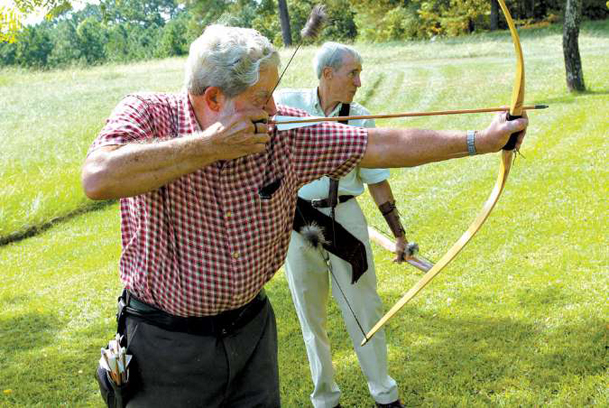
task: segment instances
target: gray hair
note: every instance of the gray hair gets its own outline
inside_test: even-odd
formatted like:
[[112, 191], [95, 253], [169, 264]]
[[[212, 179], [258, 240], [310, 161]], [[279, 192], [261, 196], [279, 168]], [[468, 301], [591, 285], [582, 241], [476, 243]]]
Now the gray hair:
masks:
[[316, 54], [313, 63], [313, 67], [318, 79], [321, 79], [322, 72], [325, 67], [330, 67], [336, 70], [341, 69], [343, 62], [343, 57], [348, 54], [354, 57], [359, 64], [363, 63], [359, 52], [352, 47], [342, 44], [334, 42], [325, 42]]
[[280, 63], [279, 54], [268, 39], [255, 30], [235, 27], [228, 27], [220, 25], [211, 25], [206, 28], [202, 35], [195, 40], [191, 45], [185, 69], [185, 86], [189, 93], [196, 95], [202, 95], [208, 87], [213, 86], [218, 87], [229, 98], [233, 98], [258, 82], [260, 70], [270, 66], [278, 67]]

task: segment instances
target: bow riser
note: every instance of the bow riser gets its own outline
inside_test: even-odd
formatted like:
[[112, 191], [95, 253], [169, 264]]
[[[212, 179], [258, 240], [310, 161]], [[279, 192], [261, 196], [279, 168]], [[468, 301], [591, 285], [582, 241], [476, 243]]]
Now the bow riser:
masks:
[[[509, 121], [522, 117], [525, 81], [524, 72], [524, 59], [519, 37], [509, 10], [503, 0], [498, 0], [500, 6], [505, 16], [512, 38], [516, 55], [516, 73], [515, 84], [519, 85], [513, 88], [511, 105], [510, 106], [509, 114], [507, 118]], [[504, 151], [511, 151], [515, 149], [518, 136], [518, 133], [514, 133], [510, 137], [507, 143], [503, 148]]]

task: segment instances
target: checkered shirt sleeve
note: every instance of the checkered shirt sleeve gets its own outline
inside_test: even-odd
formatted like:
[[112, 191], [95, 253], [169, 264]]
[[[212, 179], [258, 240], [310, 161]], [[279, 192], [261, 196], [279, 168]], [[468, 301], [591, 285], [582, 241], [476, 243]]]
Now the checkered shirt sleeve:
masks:
[[[205, 316], [240, 307], [250, 301], [274, 275], [284, 261], [289, 243], [298, 189], [304, 184], [325, 174], [342, 175], [350, 171], [363, 156], [367, 141], [366, 130], [331, 123], [273, 134], [265, 152], [213, 163], [192, 173], [187, 174], [156, 190], [120, 200], [122, 250], [119, 265], [121, 279], [125, 287], [141, 300], [178, 316]], [[89, 151], [108, 145], [147, 142], [154, 143], [155, 139], [187, 136], [200, 130], [187, 95], [155, 94], [139, 94], [126, 97], [114, 111]], [[281, 107], [283, 114], [304, 117], [304, 112]], [[270, 186], [270, 194], [264, 196], [259, 193]]]

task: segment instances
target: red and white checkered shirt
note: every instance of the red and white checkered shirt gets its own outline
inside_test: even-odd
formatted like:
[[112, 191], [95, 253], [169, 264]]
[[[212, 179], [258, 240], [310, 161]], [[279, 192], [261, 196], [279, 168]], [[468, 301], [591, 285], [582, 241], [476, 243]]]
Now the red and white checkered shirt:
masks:
[[[327, 122], [318, 125], [277, 133], [268, 144], [265, 152], [226, 161], [219, 161], [184, 176], [158, 189], [133, 197], [120, 199], [122, 251], [120, 262], [120, 275], [123, 283], [135, 296], [172, 314], [182, 316], [205, 316], [240, 307], [250, 301], [273, 276], [284, 262], [290, 238], [297, 194], [299, 187], [324, 175], [341, 177], [351, 171], [363, 156], [367, 143], [367, 130]], [[115, 109], [89, 151], [104, 146], [182, 137], [201, 130], [186, 93], [178, 94], [137, 94], [126, 97]], [[269, 199], [261, 199], [259, 189], [277, 180], [281, 183]], [[280, 106], [280, 115], [307, 116], [304, 111]]]

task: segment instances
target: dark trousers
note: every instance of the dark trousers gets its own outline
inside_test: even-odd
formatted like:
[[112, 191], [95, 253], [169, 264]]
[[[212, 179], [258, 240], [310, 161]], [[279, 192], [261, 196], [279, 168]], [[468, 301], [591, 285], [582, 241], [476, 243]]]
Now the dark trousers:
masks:
[[133, 366], [130, 371], [132, 392], [126, 407], [202, 407], [206, 408], [221, 407], [260, 407], [269, 408], [280, 407], [277, 353], [277, 336], [275, 316], [268, 298], [261, 310], [248, 324], [227, 335], [200, 335], [166, 330], [127, 315], [126, 326], [129, 353], [134, 356]]

